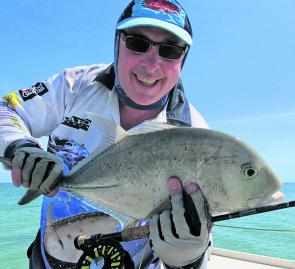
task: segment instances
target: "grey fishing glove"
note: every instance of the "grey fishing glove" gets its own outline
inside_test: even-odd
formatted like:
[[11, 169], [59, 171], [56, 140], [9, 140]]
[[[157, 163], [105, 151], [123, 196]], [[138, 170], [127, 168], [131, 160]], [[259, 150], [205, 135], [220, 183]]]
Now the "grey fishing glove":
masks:
[[24, 187], [29, 188], [33, 190], [38, 190], [45, 195], [52, 196], [56, 194], [58, 190], [57, 185], [62, 175], [63, 169], [63, 165], [61, 161], [56, 158], [53, 154], [36, 147], [21, 147], [16, 150], [13, 155], [12, 162], [12, 176], [13, 184], [17, 186], [23, 185]]
[[207, 249], [209, 242], [209, 231], [211, 228], [211, 223], [206, 202], [201, 192], [195, 184], [190, 184], [185, 188], [186, 192], [183, 191], [180, 181], [176, 178], [170, 178], [168, 181], [168, 188], [170, 195], [172, 210], [167, 210], [158, 215], [153, 216], [149, 226], [151, 244], [154, 251], [158, 255], [162, 262], [172, 268], [194, 268], [194, 266], [188, 266], [198, 262]]

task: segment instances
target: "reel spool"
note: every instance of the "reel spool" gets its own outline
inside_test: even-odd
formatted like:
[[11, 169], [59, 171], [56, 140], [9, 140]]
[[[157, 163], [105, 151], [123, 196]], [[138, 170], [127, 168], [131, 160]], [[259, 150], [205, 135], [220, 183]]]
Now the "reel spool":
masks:
[[112, 239], [100, 239], [93, 242], [89, 245], [80, 245], [79, 248], [83, 250], [83, 253], [78, 261], [76, 269], [90, 269], [91, 263], [96, 262], [102, 258], [103, 258], [104, 262], [102, 269], [123, 269], [125, 264], [125, 251], [121, 245], [116, 240]]
[[76, 249], [84, 251], [80, 258], [77, 264], [76, 269], [90, 269], [91, 263], [99, 261], [102, 257], [104, 260], [104, 264], [102, 269], [135, 269], [135, 266], [131, 256], [122, 246], [119, 242], [126, 242], [139, 239], [144, 238], [148, 236], [149, 232], [148, 226], [141, 227], [135, 228], [130, 228], [125, 230], [121, 232], [117, 232], [108, 234], [95, 234], [90, 237], [87, 237], [83, 235], [78, 235], [74, 240], [74, 244]]

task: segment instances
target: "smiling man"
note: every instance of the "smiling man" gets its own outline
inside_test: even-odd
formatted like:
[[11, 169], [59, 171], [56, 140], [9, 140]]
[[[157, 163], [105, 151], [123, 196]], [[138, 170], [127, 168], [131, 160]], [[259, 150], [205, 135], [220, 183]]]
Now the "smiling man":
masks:
[[[171, 90], [176, 84], [179, 78], [181, 67], [188, 45], [181, 41], [172, 34], [160, 28], [148, 26], [134, 27], [120, 33], [118, 64], [118, 77], [122, 88], [128, 97], [136, 103], [142, 106], [148, 106], [153, 103], [162, 102], [159, 107], [155, 107], [155, 109], [145, 109], [143, 116], [154, 116], [162, 110], [163, 106], [168, 99], [168, 95]], [[121, 108], [124, 112], [124, 99]], [[128, 122], [126, 127], [132, 127]], [[135, 106], [134, 108], [139, 108]]]
[[[143, 26], [132, 28], [121, 33], [119, 48], [118, 71], [119, 78], [122, 87], [130, 98], [136, 102], [145, 105], [156, 102], [169, 93], [178, 81], [181, 69], [181, 65], [184, 57], [187, 46], [170, 33], [159, 28]], [[174, 57], [172, 59], [164, 57]]]
[[[146, 124], [168, 123], [179, 127], [188, 126], [207, 128], [207, 124], [193, 106], [187, 101], [180, 78], [180, 73], [192, 42], [192, 30], [186, 13], [181, 5], [175, 0], [134, 0], [126, 8], [119, 19], [115, 35], [114, 62], [110, 65], [100, 64], [65, 69], [63, 72], [33, 85], [31, 89], [24, 89], [9, 94], [2, 99], [0, 114], [2, 124], [0, 128], [0, 155], [12, 159], [12, 180], [14, 185], [32, 189], [39, 189], [44, 195], [41, 213], [41, 227], [36, 239], [29, 249], [30, 268], [74, 268], [81, 253], [75, 249], [72, 241], [76, 231], [87, 230], [89, 235], [101, 232], [110, 233], [123, 229], [129, 225], [132, 220], [121, 214], [99, 205], [95, 205], [58, 187], [59, 178], [61, 173], [71, 169], [97, 148], [102, 141], [93, 114], [98, 115], [123, 128], [144, 131]], [[149, 239], [124, 243], [123, 247], [131, 257], [126, 261], [125, 268], [205, 268], [208, 258], [209, 237], [211, 226], [205, 199], [196, 185], [181, 186], [181, 175], [171, 175], [167, 182], [171, 203], [171, 209], [155, 215], [149, 220], [137, 220], [137, 226], [148, 224], [150, 232]], [[44, 151], [34, 137], [49, 135], [48, 151]], [[58, 234], [55, 229], [66, 222], [67, 235]], [[98, 260], [91, 268], [101, 268], [104, 264]], [[94, 226], [90, 219], [95, 219]]]

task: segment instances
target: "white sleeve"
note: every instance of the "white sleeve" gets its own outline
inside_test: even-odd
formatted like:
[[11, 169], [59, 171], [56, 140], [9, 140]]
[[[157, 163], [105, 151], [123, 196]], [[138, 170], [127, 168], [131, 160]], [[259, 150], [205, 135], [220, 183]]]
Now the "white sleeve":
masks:
[[39, 137], [49, 135], [50, 132], [54, 130], [63, 119], [67, 102], [71, 95], [75, 94], [75, 88], [86, 68], [87, 67], [76, 67], [78, 68], [66, 69], [60, 74], [54, 75], [45, 81], [38, 82], [29, 89], [24, 89], [10, 93], [4, 96], [0, 104], [0, 156], [3, 156], [8, 145], [13, 142], [20, 139], [26, 139], [38, 143], [34, 137], [38, 138]]
[[209, 129], [209, 127], [207, 123], [200, 113], [190, 104], [190, 111], [191, 115], [192, 127], [201, 128]]

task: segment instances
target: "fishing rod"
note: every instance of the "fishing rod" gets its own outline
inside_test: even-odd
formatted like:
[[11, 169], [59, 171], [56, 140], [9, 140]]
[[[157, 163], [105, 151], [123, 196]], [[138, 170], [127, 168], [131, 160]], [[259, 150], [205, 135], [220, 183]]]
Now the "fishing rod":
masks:
[[[118, 242], [127, 242], [129, 241], [147, 238], [149, 234], [148, 224], [144, 226], [140, 227], [127, 228], [120, 232], [105, 234], [96, 234], [89, 237], [82, 235], [75, 236], [74, 244], [77, 249], [84, 251], [77, 264], [77, 269], [84, 268], [90, 268], [91, 262], [99, 257], [103, 258], [105, 263], [103, 269], [109, 268], [113, 268], [112, 265], [116, 268], [123, 268], [125, 263], [121, 261], [126, 260], [126, 255], [128, 258], [128, 254]], [[244, 217], [246, 216], [264, 213], [287, 208], [295, 207], [295, 200], [274, 205], [270, 205], [227, 214], [211, 217], [213, 223], [226, 220]]]
[[211, 221], [214, 222], [222, 221], [231, 219], [243, 217], [256, 214], [264, 213], [277, 210], [293, 207], [295, 207], [295, 200], [294, 200], [292, 201], [291, 201], [274, 205], [269, 205], [267, 206], [250, 209], [238, 212], [231, 213], [217, 216], [211, 218]]
[[[292, 207], [295, 207], [295, 200], [283, 203], [261, 207], [246, 210], [227, 214], [211, 217], [211, 220], [213, 223], [226, 220], [243, 217], [251, 215], [264, 213], [272, 211], [279, 210]], [[120, 242], [124, 241], [125, 242], [143, 238], [148, 237], [149, 233], [148, 226], [143, 226], [141, 227], [128, 228], [120, 232], [105, 234], [101, 235], [101, 238], [108, 239], [114, 239]], [[75, 242], [76, 247], [88, 241], [86, 237], [82, 235], [76, 237]]]

